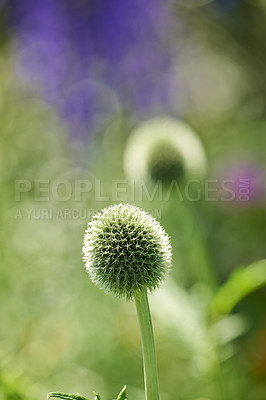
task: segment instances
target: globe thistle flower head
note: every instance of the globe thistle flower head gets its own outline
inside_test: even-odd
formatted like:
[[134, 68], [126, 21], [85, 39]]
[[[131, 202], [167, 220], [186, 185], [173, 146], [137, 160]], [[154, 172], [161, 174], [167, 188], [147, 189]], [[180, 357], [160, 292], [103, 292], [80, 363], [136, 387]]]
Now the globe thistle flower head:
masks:
[[180, 154], [171, 144], [166, 141], [158, 141], [150, 151], [147, 163], [149, 172], [151, 177], [154, 181], [161, 181], [164, 183], [170, 182], [176, 178], [179, 182], [183, 178], [185, 173], [184, 168], [184, 163], [182, 158]]
[[119, 204], [105, 208], [93, 217], [86, 230], [83, 245], [83, 254], [86, 268], [92, 281], [99, 287], [114, 296], [124, 296], [128, 299], [132, 299], [137, 292], [146, 290], [151, 292], [160, 285], [170, 267], [171, 261], [171, 247], [169, 238], [159, 223], [148, 213], [135, 206], [127, 204]]
[[124, 168], [126, 176], [133, 181], [143, 180], [148, 182], [151, 178], [154, 180], [161, 180], [166, 183], [174, 179], [180, 180], [184, 177], [202, 178], [205, 175], [207, 167], [207, 161], [205, 151], [197, 135], [190, 126], [185, 123], [173, 118], [165, 116], [160, 116], [144, 121], [136, 127], [128, 139], [124, 157]]

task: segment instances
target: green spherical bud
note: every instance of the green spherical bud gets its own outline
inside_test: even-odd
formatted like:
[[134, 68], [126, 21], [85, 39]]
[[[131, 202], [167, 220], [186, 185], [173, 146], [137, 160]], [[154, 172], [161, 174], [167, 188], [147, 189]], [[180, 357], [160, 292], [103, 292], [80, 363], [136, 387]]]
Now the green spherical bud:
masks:
[[179, 181], [184, 177], [184, 169], [183, 160], [180, 155], [177, 151], [171, 144], [166, 141], [165, 142], [162, 140], [157, 143], [150, 149], [150, 153], [147, 162], [148, 170], [151, 178], [155, 181], [162, 181], [163, 183], [167, 183], [172, 181], [175, 179]]
[[88, 223], [88, 228], [85, 233], [83, 245], [83, 252], [85, 265], [91, 279], [96, 285], [115, 296], [125, 296], [129, 299], [133, 297], [139, 291], [143, 291], [147, 290], [150, 292], [157, 288], [165, 277], [171, 263], [171, 247], [169, 238], [159, 223], [148, 213], [132, 205], [126, 204], [118, 204], [106, 208], [94, 216], [92, 221]]
[[156, 181], [160, 180], [165, 183], [184, 178], [196, 177], [201, 177], [205, 175], [207, 163], [205, 151], [198, 136], [189, 125], [173, 118], [161, 116], [143, 122], [134, 129], [127, 142], [124, 157], [124, 169], [128, 178], [134, 181], [139, 180], [149, 181], [151, 179]]

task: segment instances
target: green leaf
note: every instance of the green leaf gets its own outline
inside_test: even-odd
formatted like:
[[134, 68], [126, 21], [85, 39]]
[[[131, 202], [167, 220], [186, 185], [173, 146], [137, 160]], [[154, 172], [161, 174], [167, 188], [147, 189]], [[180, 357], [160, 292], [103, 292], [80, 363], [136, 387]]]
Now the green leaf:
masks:
[[[50, 392], [52, 393], [48, 393], [46, 400], [48, 400], [53, 397], [56, 397], [65, 400], [90, 400], [78, 394], [67, 394], [59, 392]], [[125, 385], [119, 394], [116, 400], [127, 400], [126, 390], [126, 386]], [[94, 392], [94, 396], [95, 394], [94, 400], [101, 400], [100, 395]]]
[[[56, 397], [65, 400], [90, 400], [78, 394], [67, 394], [59, 392], [50, 392], [52, 393], [48, 393], [46, 400], [48, 400], [53, 397]], [[116, 400], [127, 400], [126, 390], [126, 386], [125, 385], [119, 394]], [[100, 395], [94, 392], [94, 396], [95, 394], [94, 400], [101, 400]]]
[[266, 284], [266, 260], [262, 260], [252, 264], [247, 267], [238, 269], [234, 271], [225, 283], [219, 290], [215, 296], [211, 304], [210, 309], [210, 314], [212, 318], [216, 318], [222, 315], [229, 314], [236, 305], [239, 302], [246, 296], [256, 290], [262, 287]]
[[125, 385], [119, 394], [116, 400], [127, 400], [126, 390], [126, 386]]
[[[66, 400], [90, 400], [87, 398], [82, 396], [77, 393], [78, 394], [67, 394], [59, 392], [50, 392], [52, 393], [48, 393], [46, 400], [48, 400], [53, 397], [55, 398], [55, 397]], [[100, 400], [100, 398], [97, 398], [97, 400]]]

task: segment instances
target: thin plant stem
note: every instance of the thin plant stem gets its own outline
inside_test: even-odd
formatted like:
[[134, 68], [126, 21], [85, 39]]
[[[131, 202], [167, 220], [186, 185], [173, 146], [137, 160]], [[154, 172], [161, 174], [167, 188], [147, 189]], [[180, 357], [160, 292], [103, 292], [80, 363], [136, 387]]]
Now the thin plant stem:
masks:
[[159, 400], [159, 394], [158, 381], [155, 348], [153, 330], [151, 317], [149, 305], [148, 300], [147, 291], [139, 291], [135, 296], [135, 300], [138, 317], [140, 328], [142, 346], [143, 360], [144, 371], [145, 391], [145, 396], [146, 400]]

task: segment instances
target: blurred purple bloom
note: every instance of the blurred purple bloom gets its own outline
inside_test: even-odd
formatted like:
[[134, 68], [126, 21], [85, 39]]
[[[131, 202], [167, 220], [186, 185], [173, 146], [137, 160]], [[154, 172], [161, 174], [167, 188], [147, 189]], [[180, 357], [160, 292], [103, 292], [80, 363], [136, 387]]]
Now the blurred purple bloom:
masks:
[[[103, 123], [107, 122], [119, 112], [117, 97], [124, 107], [140, 118], [148, 116], [162, 110], [166, 111], [170, 106], [173, 87], [171, 54], [167, 48], [167, 37], [166, 32], [170, 22], [169, 6], [165, 0], [114, 0], [110, 1], [96, 0], [87, 1], [83, 0], [12, 0], [10, 9], [11, 17], [11, 25], [17, 37], [18, 55], [18, 74], [37, 86], [46, 100], [56, 107], [60, 115], [67, 119], [70, 129], [78, 139], [84, 140], [90, 131], [101, 129]], [[116, 97], [115, 106], [111, 104]], [[95, 117], [95, 107], [97, 112]]]
[[265, 186], [265, 177], [261, 165], [250, 163], [240, 162], [236, 163], [230, 164], [222, 169], [219, 174], [219, 185], [222, 190], [222, 196], [223, 200], [228, 201], [229, 199], [229, 204], [246, 206], [259, 205], [263, 204], [266, 200], [265, 195], [266, 195]]

